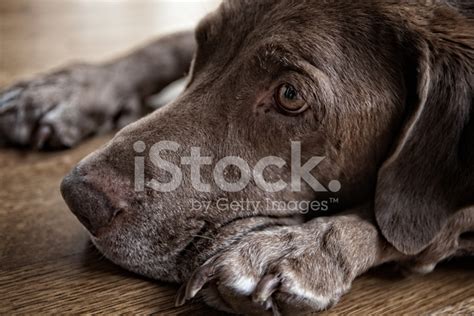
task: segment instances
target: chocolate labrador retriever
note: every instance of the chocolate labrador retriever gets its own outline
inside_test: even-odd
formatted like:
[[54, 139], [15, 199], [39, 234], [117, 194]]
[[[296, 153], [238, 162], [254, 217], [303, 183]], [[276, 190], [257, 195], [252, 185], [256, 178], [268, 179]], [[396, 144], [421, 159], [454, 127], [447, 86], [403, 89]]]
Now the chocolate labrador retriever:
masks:
[[[471, 1], [336, 1], [225, 1], [217, 11], [207, 16], [193, 33], [182, 33], [163, 38], [129, 55], [103, 65], [77, 65], [13, 86], [1, 95], [0, 133], [4, 142], [17, 145], [45, 147], [71, 147], [93, 133], [127, 125], [107, 145], [87, 157], [65, 178], [60, 188], [67, 204], [91, 234], [92, 241], [107, 258], [129, 270], [156, 279], [185, 283], [177, 295], [178, 306], [200, 293], [207, 303], [222, 311], [247, 314], [272, 312], [292, 314], [327, 309], [349, 290], [353, 279], [368, 269], [389, 261], [398, 262], [414, 271], [428, 273], [444, 258], [474, 254], [474, 109], [473, 105], [474, 41], [474, 7]], [[129, 125], [144, 114], [143, 100], [184, 75], [190, 66], [185, 90], [175, 101]]]

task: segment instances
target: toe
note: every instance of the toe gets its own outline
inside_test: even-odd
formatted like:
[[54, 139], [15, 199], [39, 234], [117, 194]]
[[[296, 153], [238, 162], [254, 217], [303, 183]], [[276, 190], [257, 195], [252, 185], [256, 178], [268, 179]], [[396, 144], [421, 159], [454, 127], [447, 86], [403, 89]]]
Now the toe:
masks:
[[17, 102], [23, 91], [23, 88], [17, 86], [12, 88], [11, 88], [0, 94], [0, 114], [1, 114], [5, 113], [14, 108]]

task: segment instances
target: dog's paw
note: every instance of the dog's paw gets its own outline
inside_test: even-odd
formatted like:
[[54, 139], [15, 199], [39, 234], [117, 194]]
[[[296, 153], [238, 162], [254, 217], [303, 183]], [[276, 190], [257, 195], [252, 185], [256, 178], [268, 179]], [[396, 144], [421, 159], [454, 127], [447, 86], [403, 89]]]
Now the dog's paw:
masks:
[[194, 272], [187, 284], [183, 285], [178, 294], [177, 303], [179, 305], [201, 293], [206, 303], [220, 310], [240, 314], [302, 314], [326, 309], [337, 302], [342, 294], [348, 291], [355, 274], [343, 252], [337, 245], [337, 235], [330, 224], [321, 223], [320, 230], [308, 232], [304, 227], [294, 227], [276, 228], [252, 234], [241, 240], [231, 248], [209, 260]]
[[46, 147], [51, 148], [72, 147], [86, 137], [101, 131], [107, 131], [120, 124], [120, 120], [131, 121], [139, 117], [140, 105], [136, 96], [131, 92], [117, 85], [112, 71], [105, 67], [82, 65], [74, 65], [60, 71], [36, 77], [29, 81], [18, 83], [0, 92], [0, 140], [3, 144], [42, 148]]

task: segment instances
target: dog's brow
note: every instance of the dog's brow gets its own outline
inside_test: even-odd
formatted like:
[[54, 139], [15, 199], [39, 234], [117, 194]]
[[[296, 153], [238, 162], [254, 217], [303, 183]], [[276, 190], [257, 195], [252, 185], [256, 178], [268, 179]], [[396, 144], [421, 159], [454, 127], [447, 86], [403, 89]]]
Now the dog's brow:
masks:
[[315, 73], [322, 73], [321, 70], [310, 61], [303, 57], [293, 51], [290, 51], [286, 46], [272, 43], [272, 44], [263, 45], [257, 50], [257, 54], [255, 56], [258, 65], [262, 70], [268, 71], [276, 66], [281, 69], [292, 70], [303, 74], [310, 77], [314, 77]]
[[294, 56], [283, 47], [278, 45], [272, 44], [268, 44], [260, 47], [257, 51], [256, 57], [261, 67], [265, 69], [271, 64], [275, 64], [283, 66], [289, 66], [290, 62]]

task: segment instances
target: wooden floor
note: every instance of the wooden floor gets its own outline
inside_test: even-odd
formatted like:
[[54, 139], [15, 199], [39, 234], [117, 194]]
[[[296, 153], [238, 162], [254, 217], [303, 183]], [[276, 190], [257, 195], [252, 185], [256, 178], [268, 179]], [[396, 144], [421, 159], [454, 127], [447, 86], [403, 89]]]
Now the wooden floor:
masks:
[[[0, 148], [0, 314], [75, 313], [141, 313], [210, 315], [214, 313], [198, 302], [179, 308], [173, 308], [176, 286], [145, 279], [116, 267], [101, 256], [88, 241], [87, 234], [62, 201], [58, 189], [61, 178], [81, 158], [105, 142], [108, 136], [90, 140], [78, 148], [69, 151], [46, 153], [29, 152]], [[101, 60], [161, 33], [190, 25], [214, 4], [196, 2], [97, 0], [0, 0], [0, 87], [15, 80], [78, 59]], [[431, 275], [402, 278], [389, 267], [374, 270], [355, 281], [353, 289], [339, 304], [325, 315], [348, 314], [455, 314], [474, 315], [474, 262], [471, 258], [443, 264]]]

